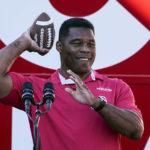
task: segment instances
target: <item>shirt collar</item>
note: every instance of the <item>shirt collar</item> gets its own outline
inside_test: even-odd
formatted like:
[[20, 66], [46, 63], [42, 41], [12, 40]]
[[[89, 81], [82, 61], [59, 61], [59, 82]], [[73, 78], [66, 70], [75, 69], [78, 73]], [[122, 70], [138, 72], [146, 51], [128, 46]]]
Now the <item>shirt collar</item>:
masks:
[[[92, 80], [93, 81], [97, 80], [95, 79], [98, 78], [100, 79], [103, 80], [102, 75], [101, 75], [96, 72], [92, 70], [91, 69], [90, 75], [83, 81], [87, 82]], [[72, 80], [67, 78], [67, 79], [60, 74], [58, 70], [58, 72], [59, 78], [62, 85], [69, 84], [74, 84], [76, 83]]]

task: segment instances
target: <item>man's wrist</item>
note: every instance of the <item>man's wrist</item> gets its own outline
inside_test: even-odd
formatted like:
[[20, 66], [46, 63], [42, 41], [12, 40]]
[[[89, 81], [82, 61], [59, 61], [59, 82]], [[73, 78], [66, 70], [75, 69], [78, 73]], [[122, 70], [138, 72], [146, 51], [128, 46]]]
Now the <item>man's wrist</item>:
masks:
[[98, 99], [98, 103], [95, 105], [91, 106], [94, 110], [98, 112], [104, 108], [107, 103], [107, 99], [103, 96], [99, 96]]

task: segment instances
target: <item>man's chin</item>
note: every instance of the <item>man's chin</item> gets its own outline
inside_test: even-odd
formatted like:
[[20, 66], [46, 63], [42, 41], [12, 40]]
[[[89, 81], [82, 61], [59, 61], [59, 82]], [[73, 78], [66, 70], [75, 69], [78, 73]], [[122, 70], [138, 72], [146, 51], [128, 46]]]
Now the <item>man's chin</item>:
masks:
[[82, 74], [86, 74], [90, 73], [91, 69], [92, 68], [77, 68], [79, 69], [75, 71], [75, 73], [81, 75]]

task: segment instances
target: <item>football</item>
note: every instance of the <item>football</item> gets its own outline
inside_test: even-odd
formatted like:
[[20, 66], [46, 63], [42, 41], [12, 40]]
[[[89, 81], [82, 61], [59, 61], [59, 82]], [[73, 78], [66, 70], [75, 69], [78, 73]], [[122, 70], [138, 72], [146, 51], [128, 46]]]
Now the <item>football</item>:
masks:
[[53, 45], [55, 36], [54, 22], [52, 20], [49, 15], [44, 12], [40, 14], [35, 20], [32, 26], [31, 27], [30, 34], [32, 39], [37, 43], [40, 48], [44, 48], [51, 49]]

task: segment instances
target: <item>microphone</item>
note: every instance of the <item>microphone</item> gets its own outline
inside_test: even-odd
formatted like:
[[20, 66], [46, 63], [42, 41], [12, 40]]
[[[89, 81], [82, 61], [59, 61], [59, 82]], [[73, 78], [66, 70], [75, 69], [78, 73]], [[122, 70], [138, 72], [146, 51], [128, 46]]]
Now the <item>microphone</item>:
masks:
[[47, 109], [50, 110], [52, 102], [54, 102], [54, 96], [55, 98], [54, 92], [54, 88], [52, 83], [51, 82], [47, 82], [44, 86], [44, 90], [43, 91], [44, 95], [43, 96], [43, 100], [42, 104], [46, 103], [47, 105]]
[[33, 104], [33, 87], [31, 82], [26, 82], [23, 84], [22, 95], [22, 99], [25, 104], [25, 109], [26, 113], [29, 113], [30, 111], [30, 107], [31, 101]]

